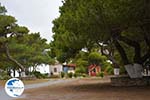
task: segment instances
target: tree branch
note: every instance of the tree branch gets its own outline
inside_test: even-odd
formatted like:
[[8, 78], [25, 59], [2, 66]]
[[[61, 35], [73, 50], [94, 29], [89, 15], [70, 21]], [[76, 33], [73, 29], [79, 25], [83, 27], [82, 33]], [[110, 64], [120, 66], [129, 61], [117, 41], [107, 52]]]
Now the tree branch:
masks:
[[144, 39], [146, 44], [149, 48], [150, 50], [150, 39], [148, 35], [150, 33], [146, 31], [143, 26], [140, 26], [140, 27], [144, 34], [142, 35], [144, 35]]
[[8, 47], [8, 43], [6, 43], [4, 44], [6, 51], [6, 55], [9, 60], [13, 62], [20, 67], [23, 72], [25, 67], [16, 60], [10, 55], [10, 52]]
[[129, 61], [127, 57], [126, 53], [124, 49], [117, 40], [114, 40], [114, 43], [116, 48], [120, 54], [121, 57], [124, 64], [125, 65], [129, 64]]
[[148, 59], [150, 58], [150, 49], [141, 59], [142, 64], [143, 63]]
[[104, 55], [112, 62], [115, 67], [119, 67], [119, 65], [117, 61], [116, 61], [111, 53], [111, 51], [108, 51], [109, 54], [104, 53], [104, 47], [97, 42], [98, 45], [100, 46], [102, 55]]
[[128, 37], [123, 36], [119, 36], [119, 38], [118, 39], [123, 42], [127, 44], [128, 45], [133, 47], [135, 52], [134, 58], [134, 62], [137, 63], [141, 63], [141, 59], [140, 61], [141, 57], [141, 48], [139, 43], [133, 40], [126, 38]]

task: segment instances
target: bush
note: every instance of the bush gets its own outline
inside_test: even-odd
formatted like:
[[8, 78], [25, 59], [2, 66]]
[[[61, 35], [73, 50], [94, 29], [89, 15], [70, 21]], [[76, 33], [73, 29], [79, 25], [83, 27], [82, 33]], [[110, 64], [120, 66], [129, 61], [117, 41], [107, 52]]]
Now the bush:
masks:
[[41, 77], [42, 79], [42, 76], [40, 72], [36, 71], [34, 71], [33, 74], [35, 77], [40, 79]]
[[78, 77], [87, 77], [88, 75], [84, 73], [75, 73], [73, 74], [75, 78]]
[[77, 73], [75, 73], [72, 75], [76, 78], [77, 77]]
[[65, 73], [63, 72], [61, 72], [61, 78], [64, 78], [65, 77]]
[[126, 72], [125, 67], [121, 66], [120, 67], [120, 74], [125, 74]]
[[87, 74], [82, 74], [82, 77], [87, 77]]
[[108, 59], [106, 57], [101, 55], [100, 53], [96, 52], [92, 52], [90, 53], [88, 58], [90, 63], [93, 63], [99, 65], [99, 64], [104, 62]]
[[104, 76], [104, 72], [101, 72], [97, 74], [97, 76], [103, 78]]
[[34, 70], [33, 74], [35, 77], [40, 79], [43, 78], [47, 78], [48, 77], [48, 73], [44, 74], [39, 73], [41, 72], [35, 71]]
[[48, 78], [48, 73], [44, 73], [46, 74], [42, 74], [42, 78]]
[[113, 73], [113, 67], [111, 66], [107, 66], [105, 70], [105, 73], [106, 71], [108, 75], [112, 75]]
[[70, 78], [72, 78], [73, 77], [73, 73], [71, 72], [66, 75]]
[[82, 66], [78, 67], [77, 67], [75, 72], [78, 73], [86, 73], [86, 68]]
[[75, 73], [75, 76], [78, 77], [82, 76], [82, 74], [80, 73]]
[[0, 80], [7, 80], [11, 78], [12, 77], [6, 74], [8, 73], [4, 72], [1, 72], [0, 76]]

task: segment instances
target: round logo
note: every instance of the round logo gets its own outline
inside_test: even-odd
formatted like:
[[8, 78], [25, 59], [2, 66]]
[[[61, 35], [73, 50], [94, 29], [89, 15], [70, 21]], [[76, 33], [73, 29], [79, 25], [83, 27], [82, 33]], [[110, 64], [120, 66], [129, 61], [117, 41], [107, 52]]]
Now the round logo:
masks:
[[8, 95], [12, 97], [17, 97], [21, 95], [23, 93], [24, 89], [24, 85], [22, 81], [17, 78], [12, 78], [8, 80], [5, 85], [5, 90]]

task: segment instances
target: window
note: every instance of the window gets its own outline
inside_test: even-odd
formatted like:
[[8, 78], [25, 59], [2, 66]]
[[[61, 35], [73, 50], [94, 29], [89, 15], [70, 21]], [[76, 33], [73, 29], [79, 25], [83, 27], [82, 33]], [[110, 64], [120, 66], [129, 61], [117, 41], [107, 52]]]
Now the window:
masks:
[[96, 72], [96, 69], [94, 67], [93, 72]]
[[57, 72], [57, 68], [54, 68], [54, 72]]

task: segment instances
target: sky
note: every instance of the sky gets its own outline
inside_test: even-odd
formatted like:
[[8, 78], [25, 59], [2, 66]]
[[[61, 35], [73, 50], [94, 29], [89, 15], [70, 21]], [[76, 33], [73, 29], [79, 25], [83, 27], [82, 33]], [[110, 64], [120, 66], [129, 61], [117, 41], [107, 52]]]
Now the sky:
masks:
[[42, 38], [46, 38], [48, 41], [49, 43], [52, 39], [52, 34], [53, 36], [52, 29], [53, 25], [52, 22], [55, 18], [59, 17], [59, 6], [62, 6], [62, 0], [0, 0], [0, 3], [4, 6], [6, 7], [8, 14], [14, 16], [17, 20], [17, 22], [19, 25], [28, 27], [29, 31], [34, 33], [36, 32], [40, 32]]

